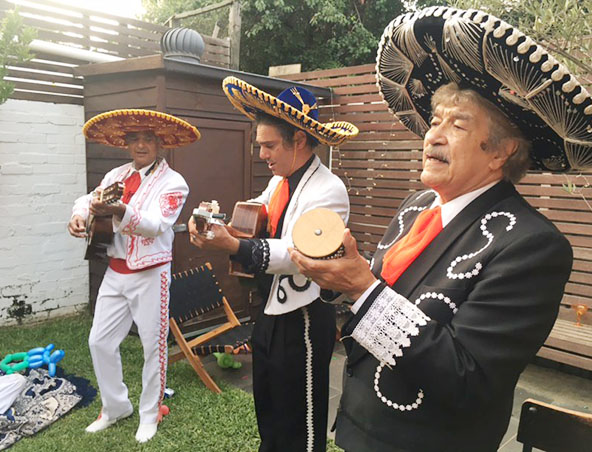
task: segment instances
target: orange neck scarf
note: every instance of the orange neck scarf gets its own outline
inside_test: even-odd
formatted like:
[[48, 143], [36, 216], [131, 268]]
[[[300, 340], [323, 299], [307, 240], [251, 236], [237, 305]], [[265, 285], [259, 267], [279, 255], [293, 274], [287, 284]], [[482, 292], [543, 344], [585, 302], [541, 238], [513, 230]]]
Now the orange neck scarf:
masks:
[[271, 238], [275, 237], [279, 221], [289, 201], [289, 186], [287, 178], [283, 178], [276, 188], [271, 198], [268, 208], [268, 231]]
[[432, 209], [427, 209], [421, 212], [414, 223], [410, 231], [387, 251], [384, 257], [381, 276], [391, 287], [398, 279], [439, 233], [443, 229], [442, 225], [441, 210], [439, 206]]

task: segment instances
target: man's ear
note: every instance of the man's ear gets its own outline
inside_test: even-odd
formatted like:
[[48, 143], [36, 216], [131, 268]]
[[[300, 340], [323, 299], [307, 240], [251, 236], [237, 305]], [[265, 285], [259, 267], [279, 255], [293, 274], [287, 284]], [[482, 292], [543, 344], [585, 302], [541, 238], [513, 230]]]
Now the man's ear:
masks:
[[498, 149], [494, 153], [494, 158], [490, 161], [489, 165], [492, 170], [497, 170], [503, 167], [503, 166], [512, 155], [517, 151], [518, 145], [518, 141], [512, 138], [508, 138], [503, 140], [499, 143]]
[[307, 138], [305, 132], [301, 130], [298, 130], [294, 133], [293, 142], [296, 148], [301, 148], [305, 146], [307, 142]]

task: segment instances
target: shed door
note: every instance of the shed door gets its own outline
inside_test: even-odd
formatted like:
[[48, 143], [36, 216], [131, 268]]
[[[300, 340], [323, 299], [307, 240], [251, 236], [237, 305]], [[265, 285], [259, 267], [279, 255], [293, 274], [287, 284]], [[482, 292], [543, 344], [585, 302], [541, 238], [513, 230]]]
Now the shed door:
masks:
[[[193, 144], [170, 152], [168, 160], [172, 167], [183, 175], [190, 188], [189, 196], [177, 223], [186, 223], [195, 207], [202, 201], [218, 200], [222, 212], [230, 218], [235, 202], [251, 198], [251, 123], [242, 121], [216, 120], [191, 117], [183, 117], [200, 130], [201, 139]], [[176, 234], [173, 250], [174, 255], [173, 272], [179, 272], [202, 264], [209, 261], [231, 306], [239, 318], [249, 316], [249, 289], [235, 277], [228, 276], [228, 258], [226, 254], [200, 250], [190, 244], [187, 231]]]

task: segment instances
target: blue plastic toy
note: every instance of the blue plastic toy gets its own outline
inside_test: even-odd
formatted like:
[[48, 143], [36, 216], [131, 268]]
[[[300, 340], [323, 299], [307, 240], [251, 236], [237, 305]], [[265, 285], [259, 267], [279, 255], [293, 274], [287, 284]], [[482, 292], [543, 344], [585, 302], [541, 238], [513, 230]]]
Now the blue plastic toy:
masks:
[[58, 350], [52, 351], [55, 347], [53, 343], [47, 346], [34, 348], [27, 352], [23, 352], [6, 355], [0, 362], [0, 369], [7, 374], [11, 374], [29, 368], [35, 369], [44, 365], [48, 365], [48, 372], [51, 377], [54, 377], [56, 373], [56, 365], [65, 355], [64, 350]]
[[28, 357], [29, 367], [34, 369], [40, 367], [45, 364], [48, 366], [48, 372], [51, 377], [54, 377], [56, 372], [56, 365], [65, 355], [64, 350], [59, 350], [51, 351], [55, 348], [54, 344], [50, 344], [44, 348], [40, 347], [34, 348], [28, 351]]

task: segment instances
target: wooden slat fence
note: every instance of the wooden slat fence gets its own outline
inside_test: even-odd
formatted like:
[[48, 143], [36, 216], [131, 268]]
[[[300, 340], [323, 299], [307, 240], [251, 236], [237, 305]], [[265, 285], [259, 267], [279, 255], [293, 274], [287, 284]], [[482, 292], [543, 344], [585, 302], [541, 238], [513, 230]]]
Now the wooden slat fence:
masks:
[[[37, 30], [37, 39], [70, 47], [81, 50], [86, 50], [122, 58], [140, 57], [160, 53], [160, 38], [169, 27], [73, 6], [65, 5], [54, 0], [28, 0], [24, 3], [19, 0], [0, 0], [0, 18], [17, 6], [24, 23]], [[33, 60], [10, 69], [7, 79], [15, 84], [15, 92], [11, 98], [62, 103], [82, 104], [83, 94], [82, 78], [74, 76], [73, 69], [77, 66], [89, 63], [85, 60], [37, 52]], [[206, 45], [201, 63], [222, 67], [230, 67], [230, 45], [227, 39], [220, 39], [202, 36]]]
[[[356, 124], [360, 130], [360, 136], [332, 152], [332, 171], [341, 177], [348, 188], [351, 204], [350, 228], [356, 237], [361, 251], [373, 252], [395, 210], [410, 192], [424, 188], [420, 181], [422, 140], [408, 130], [390, 113], [382, 102], [375, 83], [375, 64], [330, 70], [325, 70], [284, 76], [289, 79], [332, 88], [334, 98], [325, 100], [320, 107], [321, 121], [346, 120]], [[519, 190], [531, 204], [556, 224], [569, 240], [574, 250], [574, 266], [562, 303], [559, 319], [568, 322], [573, 328], [576, 317], [574, 306], [583, 304], [589, 306], [589, 312], [581, 317], [581, 323], [592, 326], [592, 208], [582, 197], [566, 192], [562, 186], [569, 180], [567, 176], [531, 171], [518, 186]], [[592, 370], [592, 347], [576, 352], [591, 358], [583, 365], [579, 358], [570, 363]], [[585, 178], [592, 183], [592, 173], [568, 176], [581, 188], [585, 184]], [[584, 188], [583, 193], [592, 204], [592, 188]], [[577, 347], [574, 339], [571, 352]]]

